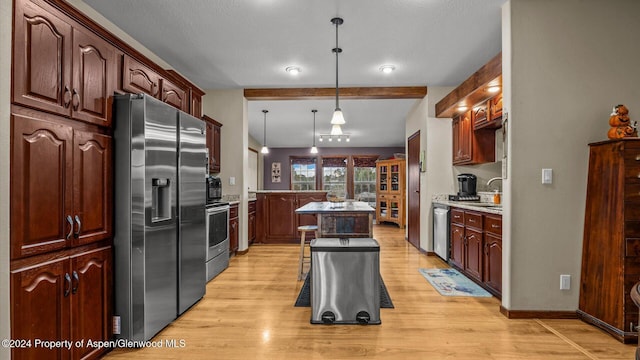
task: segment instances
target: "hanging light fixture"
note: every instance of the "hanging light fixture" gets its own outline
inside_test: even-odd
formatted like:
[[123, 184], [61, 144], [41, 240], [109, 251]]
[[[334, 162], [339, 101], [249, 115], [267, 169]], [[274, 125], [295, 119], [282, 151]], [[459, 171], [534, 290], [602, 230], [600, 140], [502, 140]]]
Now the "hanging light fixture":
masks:
[[346, 123], [342, 112], [339, 105], [339, 98], [338, 65], [338, 55], [343, 51], [338, 45], [338, 27], [343, 24], [344, 20], [338, 17], [336, 17], [330, 20], [336, 26], [336, 47], [332, 50], [336, 55], [336, 106], [331, 121], [332, 127], [331, 134], [338, 135], [342, 133], [340, 126]]
[[317, 154], [318, 152], [318, 150], [315, 144], [316, 130], [316, 114], [317, 110], [316, 109], [312, 109], [314, 110], [311, 110], [313, 114], [313, 145], [309, 152], [312, 154]]
[[263, 141], [263, 146], [261, 150], [261, 153], [264, 154], [268, 154], [269, 152], [269, 150], [266, 144], [266, 115], [268, 112], [268, 110], [262, 110], [262, 111], [264, 115], [264, 122]]

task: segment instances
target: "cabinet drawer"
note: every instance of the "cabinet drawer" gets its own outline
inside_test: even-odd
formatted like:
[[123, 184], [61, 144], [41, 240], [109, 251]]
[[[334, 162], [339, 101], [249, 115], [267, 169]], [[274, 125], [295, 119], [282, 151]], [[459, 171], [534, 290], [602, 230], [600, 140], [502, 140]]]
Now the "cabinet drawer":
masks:
[[248, 204], [248, 213], [255, 213], [256, 211], [256, 201], [249, 201]]
[[451, 222], [454, 223], [460, 224], [464, 224], [464, 211], [454, 208], [452, 208], [451, 211]]
[[638, 183], [630, 182], [632, 183], [626, 183], [624, 187], [625, 194], [624, 195], [625, 202], [635, 202], [640, 203], [640, 181], [636, 182]]
[[492, 233], [496, 235], [501, 235], [502, 233], [502, 217], [500, 216], [489, 215], [485, 215], [484, 223], [484, 227], [483, 227], [486, 232]]
[[236, 204], [230, 206], [230, 213], [229, 217], [230, 219], [237, 218], [238, 216], [238, 205]]
[[474, 228], [478, 229], [482, 229], [482, 215], [478, 213], [470, 212], [465, 211], [464, 216], [464, 222], [465, 226]]

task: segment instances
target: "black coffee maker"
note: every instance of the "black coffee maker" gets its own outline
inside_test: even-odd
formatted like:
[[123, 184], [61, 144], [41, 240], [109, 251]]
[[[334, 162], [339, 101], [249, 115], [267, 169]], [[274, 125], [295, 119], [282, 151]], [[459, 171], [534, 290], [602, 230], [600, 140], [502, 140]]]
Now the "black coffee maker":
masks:
[[459, 189], [457, 194], [454, 200], [463, 201], [478, 201], [479, 197], [476, 192], [477, 177], [473, 174], [464, 173], [457, 176]]

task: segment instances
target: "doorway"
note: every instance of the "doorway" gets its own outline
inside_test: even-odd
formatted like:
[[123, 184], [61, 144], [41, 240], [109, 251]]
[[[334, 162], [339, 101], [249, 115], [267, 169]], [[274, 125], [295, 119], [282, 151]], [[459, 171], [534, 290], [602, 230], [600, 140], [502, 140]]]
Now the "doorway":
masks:
[[407, 193], [408, 209], [407, 214], [408, 240], [415, 248], [420, 249], [420, 163], [420, 130], [408, 137], [407, 156]]

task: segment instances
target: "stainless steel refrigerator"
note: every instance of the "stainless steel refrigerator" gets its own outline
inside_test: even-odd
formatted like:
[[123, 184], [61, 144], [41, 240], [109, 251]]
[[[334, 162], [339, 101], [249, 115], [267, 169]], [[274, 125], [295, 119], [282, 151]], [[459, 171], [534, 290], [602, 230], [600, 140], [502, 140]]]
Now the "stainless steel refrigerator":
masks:
[[206, 146], [204, 122], [149, 96], [129, 94], [114, 96], [115, 118], [114, 142], [115, 146], [115, 237], [114, 241], [115, 253], [115, 307], [116, 337], [132, 340], [149, 340], [204, 295], [206, 282], [205, 198]]

